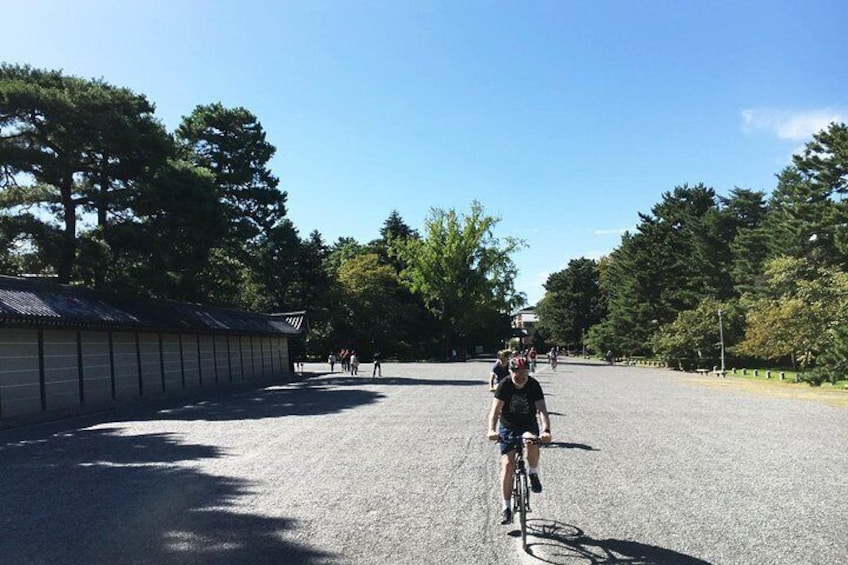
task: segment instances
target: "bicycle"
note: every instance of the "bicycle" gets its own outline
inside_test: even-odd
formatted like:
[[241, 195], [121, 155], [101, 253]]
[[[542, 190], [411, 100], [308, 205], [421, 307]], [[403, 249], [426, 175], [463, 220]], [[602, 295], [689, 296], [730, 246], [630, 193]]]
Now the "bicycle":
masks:
[[524, 455], [524, 446], [528, 444], [541, 444], [541, 440], [536, 436], [527, 432], [523, 435], [509, 437], [499, 436], [497, 441], [507, 444], [515, 450], [515, 461], [514, 480], [512, 496], [513, 500], [513, 514], [518, 514], [523, 548], [527, 552], [527, 513], [531, 512], [530, 503], [530, 490]]

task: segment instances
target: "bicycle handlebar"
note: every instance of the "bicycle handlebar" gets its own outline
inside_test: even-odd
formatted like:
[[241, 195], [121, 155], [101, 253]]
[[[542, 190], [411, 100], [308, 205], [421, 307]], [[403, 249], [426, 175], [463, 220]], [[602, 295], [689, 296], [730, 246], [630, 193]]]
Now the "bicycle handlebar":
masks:
[[530, 434], [531, 435], [526, 435], [505, 437], [500, 434], [497, 439], [492, 441], [497, 441], [501, 443], [511, 444], [516, 445], [520, 443], [525, 444], [542, 444], [540, 438], [534, 435]]

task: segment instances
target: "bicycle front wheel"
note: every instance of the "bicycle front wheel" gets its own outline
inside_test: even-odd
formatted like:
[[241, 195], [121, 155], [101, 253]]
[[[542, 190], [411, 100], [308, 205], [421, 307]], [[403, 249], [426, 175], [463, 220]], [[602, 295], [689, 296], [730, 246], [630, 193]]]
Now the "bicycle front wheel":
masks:
[[529, 505], [529, 494], [527, 482], [527, 474], [521, 473], [518, 477], [518, 494], [519, 506], [518, 510], [522, 543], [522, 546], [525, 551], [527, 550], [527, 528], [526, 524], [527, 514], [527, 509]]

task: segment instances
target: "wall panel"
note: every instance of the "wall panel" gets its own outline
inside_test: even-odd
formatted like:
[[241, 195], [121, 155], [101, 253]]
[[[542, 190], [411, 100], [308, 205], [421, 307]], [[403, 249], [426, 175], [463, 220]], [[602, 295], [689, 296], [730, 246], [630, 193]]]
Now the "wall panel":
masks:
[[214, 386], [216, 381], [215, 376], [215, 365], [216, 361], [213, 346], [213, 340], [214, 336], [208, 335], [200, 335], [200, 363], [199, 367], [202, 380], [202, 386], [207, 387]]
[[113, 335], [113, 355], [115, 370], [115, 385], [116, 399], [125, 400], [139, 396], [139, 379], [135, 337], [134, 332], [123, 332], [115, 331]]
[[181, 334], [181, 338], [182, 346], [181, 350], [182, 354], [182, 363], [184, 374], [186, 389], [194, 389], [200, 387], [199, 357], [198, 359], [197, 334]]
[[160, 364], [158, 334], [154, 333], [139, 333], [139, 348], [141, 357], [142, 377], [142, 388], [144, 396], [151, 396], [163, 394]]
[[82, 341], [82, 357], [85, 403], [91, 405], [101, 404], [111, 402], [112, 396], [111, 367], [109, 345], [109, 332], [82, 331], [81, 335]]
[[166, 393], [173, 393], [184, 389], [181, 367], [180, 348], [180, 338], [179, 334], [173, 333], [162, 333], [162, 359], [164, 370], [165, 389]]
[[41, 408], [41, 399], [39, 379], [38, 330], [0, 328], [0, 418], [40, 412]]
[[46, 406], [48, 410], [80, 406], [79, 373], [77, 345], [77, 332], [72, 330], [44, 330], [44, 367]]

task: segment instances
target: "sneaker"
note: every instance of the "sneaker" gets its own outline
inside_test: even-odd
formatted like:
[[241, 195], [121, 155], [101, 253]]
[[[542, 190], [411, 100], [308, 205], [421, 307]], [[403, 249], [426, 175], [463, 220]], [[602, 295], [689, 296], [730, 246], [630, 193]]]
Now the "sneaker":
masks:
[[531, 485], [531, 491], [538, 494], [542, 492], [542, 486], [539, 479], [538, 474], [532, 473], [528, 475]]
[[509, 524], [513, 522], [513, 514], [511, 508], [507, 508], [503, 510], [501, 523], [502, 525]]

